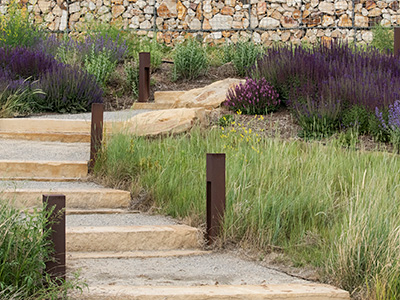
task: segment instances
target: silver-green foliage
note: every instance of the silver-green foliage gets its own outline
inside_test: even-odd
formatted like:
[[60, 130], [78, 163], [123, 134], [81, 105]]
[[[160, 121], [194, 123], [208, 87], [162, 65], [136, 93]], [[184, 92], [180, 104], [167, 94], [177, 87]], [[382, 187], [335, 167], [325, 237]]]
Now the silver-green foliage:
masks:
[[263, 52], [262, 46], [258, 45], [251, 41], [240, 41], [233, 46], [230, 46], [230, 51], [232, 51], [231, 56], [229, 57], [232, 61], [235, 68], [237, 72], [240, 76], [245, 76], [249, 68], [255, 64], [257, 60]]
[[125, 80], [125, 84], [127, 88], [128, 91], [134, 95], [132, 96], [138, 97], [139, 77], [139, 69], [137, 65], [133, 62], [129, 62], [124, 65]]
[[175, 80], [182, 78], [183, 79], [194, 79], [205, 73], [208, 67], [207, 53], [205, 49], [201, 43], [193, 39], [189, 39], [183, 43], [177, 45], [174, 51], [173, 58], [174, 61], [173, 78]]
[[371, 46], [375, 47], [384, 52], [388, 51], [393, 52], [394, 48], [394, 42], [393, 29], [386, 27], [381, 26], [383, 25], [375, 25], [373, 29], [372, 28], [373, 35], [373, 39], [371, 43]]
[[93, 46], [90, 53], [85, 57], [84, 62], [84, 67], [88, 73], [93, 74], [96, 78], [98, 83], [104, 86], [107, 82], [110, 77], [112, 72], [116, 69], [116, 62], [111, 59], [111, 53], [105, 49], [97, 54], [95, 51], [94, 46]]

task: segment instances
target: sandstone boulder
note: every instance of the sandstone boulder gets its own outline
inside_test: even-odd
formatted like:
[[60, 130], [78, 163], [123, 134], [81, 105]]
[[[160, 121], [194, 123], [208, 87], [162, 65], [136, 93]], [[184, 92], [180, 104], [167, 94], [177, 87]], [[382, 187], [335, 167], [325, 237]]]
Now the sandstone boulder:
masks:
[[219, 107], [225, 100], [228, 89], [240, 83], [244, 82], [244, 80], [230, 78], [215, 82], [203, 88], [199, 88], [186, 91], [155, 92], [155, 103], [168, 103], [173, 105], [173, 107], [184, 107], [188, 108], [199, 107], [210, 109]]
[[172, 109], [155, 111], [139, 114], [124, 122], [119, 127], [125, 132], [136, 134], [141, 136], [148, 135], [152, 136], [156, 135], [172, 133], [180, 133], [191, 129], [196, 123], [204, 121], [206, 114], [205, 110], [202, 108], [182, 108], [178, 109]]

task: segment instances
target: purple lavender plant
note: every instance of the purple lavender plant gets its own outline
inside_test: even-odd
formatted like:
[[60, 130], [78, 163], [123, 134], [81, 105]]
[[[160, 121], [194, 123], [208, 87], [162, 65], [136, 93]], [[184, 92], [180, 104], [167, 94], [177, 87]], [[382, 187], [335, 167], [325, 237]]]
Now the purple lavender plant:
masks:
[[20, 79], [24, 80], [30, 78], [30, 80], [37, 80], [41, 74], [45, 73], [50, 70], [55, 68], [60, 65], [54, 58], [40, 50], [36, 50], [20, 47], [14, 48], [0, 48], [0, 67], [9, 72], [9, 76], [15, 80]]
[[119, 62], [123, 60], [125, 56], [127, 49], [126, 41], [122, 39], [119, 35], [115, 38], [108, 37], [107, 35], [103, 36], [104, 35], [97, 35], [91, 36], [86, 37], [84, 41], [77, 44], [78, 53], [82, 53], [84, 57], [85, 56], [89, 55], [93, 48], [94, 54], [98, 55], [102, 52], [106, 51], [110, 54], [110, 58], [112, 62]]
[[[388, 132], [390, 136], [390, 140], [394, 147], [396, 152], [399, 153], [400, 151], [400, 101], [396, 100], [393, 104], [389, 105], [387, 110], [387, 114], [377, 108], [375, 113], [381, 127], [383, 131]], [[387, 115], [387, 118], [384, 117]]]
[[41, 110], [59, 112], [63, 113], [68, 112], [72, 112], [89, 111], [91, 103], [102, 103], [102, 97], [103, 91], [98, 85], [94, 76], [76, 67], [64, 65], [62, 67], [56, 68], [42, 75], [39, 81], [39, 85], [45, 94], [46, 95], [39, 95], [37, 99], [37, 108]]
[[265, 114], [277, 110], [280, 104], [279, 94], [276, 91], [264, 78], [257, 80], [249, 78], [246, 78], [246, 83], [237, 85], [229, 90], [227, 94], [227, 98], [223, 105], [227, 106], [230, 109], [236, 111], [241, 110], [243, 114]]

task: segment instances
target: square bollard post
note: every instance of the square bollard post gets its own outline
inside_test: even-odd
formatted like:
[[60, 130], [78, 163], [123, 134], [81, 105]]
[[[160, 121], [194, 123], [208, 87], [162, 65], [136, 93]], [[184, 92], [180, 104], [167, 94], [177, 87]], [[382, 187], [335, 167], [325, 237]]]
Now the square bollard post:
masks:
[[148, 52], [140, 52], [139, 55], [139, 96], [138, 101], [141, 102], [146, 102], [149, 100], [150, 94], [150, 53]]
[[397, 56], [400, 54], [400, 27], [395, 27], [394, 30], [394, 55]]
[[212, 244], [221, 232], [224, 218], [226, 197], [225, 190], [226, 192], [225, 183], [226, 179], [225, 170], [225, 153], [212, 154], [208, 153], [206, 157], [206, 170], [207, 192], [207, 227], [206, 238], [209, 245]]
[[[46, 226], [46, 230], [50, 230], [51, 232], [49, 238], [54, 246], [54, 251], [53, 256], [54, 260], [46, 262], [46, 273], [50, 274], [52, 279], [61, 279], [65, 281], [66, 271], [66, 241], [65, 214], [65, 195], [43, 195], [42, 198], [44, 208], [49, 211], [52, 210], [51, 214], [49, 218], [49, 222]], [[61, 280], [59, 283], [61, 284]]]
[[103, 136], [103, 120], [104, 108], [104, 104], [97, 103], [93, 103], [91, 107], [91, 128], [90, 151], [90, 159], [88, 164], [88, 168], [89, 172], [92, 172], [94, 167], [98, 152], [101, 147]]

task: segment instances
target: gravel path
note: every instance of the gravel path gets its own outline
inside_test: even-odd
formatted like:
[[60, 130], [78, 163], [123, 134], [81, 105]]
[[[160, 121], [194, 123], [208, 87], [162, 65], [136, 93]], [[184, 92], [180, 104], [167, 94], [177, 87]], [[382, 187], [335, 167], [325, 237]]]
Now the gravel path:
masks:
[[50, 142], [31, 141], [19, 140], [14, 140], [0, 139], [0, 160], [36, 161], [87, 161], [90, 157], [90, 149], [89, 143], [72, 143]]
[[[150, 111], [152, 110], [122, 110], [120, 111], [110, 111], [104, 112], [104, 121], [114, 120], [121, 121], [126, 120], [136, 115], [146, 112]], [[91, 118], [91, 113], [81, 113], [79, 114], [52, 114], [36, 116], [32, 116], [29, 118], [50, 119], [61, 119], [84, 120], [90, 120]]]
[[173, 225], [177, 224], [177, 221], [171, 218], [159, 215], [149, 215], [137, 213], [133, 213], [129, 214], [101, 214], [69, 215], [66, 216], [66, 227], [73, 226], [136, 226], [159, 225]]
[[232, 253], [214, 253], [205, 255], [191, 256], [138, 259], [90, 259], [74, 260], [69, 263], [73, 270], [81, 269], [81, 275], [89, 285], [186, 285], [213, 285], [217, 284], [221, 285], [230, 284], [234, 285], [249, 284], [269, 284], [292, 283], [307, 283], [307, 282], [267, 268], [259, 265], [254, 262], [244, 260], [234, 256]]
[[83, 190], [88, 189], [99, 188], [100, 189], [104, 187], [91, 182], [64, 182], [30, 181], [16, 181], [0, 180], [0, 191], [6, 189], [44, 189], [48, 190], [65, 189], [81, 189]]

